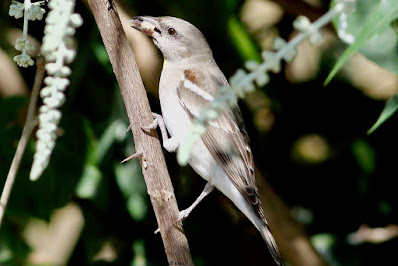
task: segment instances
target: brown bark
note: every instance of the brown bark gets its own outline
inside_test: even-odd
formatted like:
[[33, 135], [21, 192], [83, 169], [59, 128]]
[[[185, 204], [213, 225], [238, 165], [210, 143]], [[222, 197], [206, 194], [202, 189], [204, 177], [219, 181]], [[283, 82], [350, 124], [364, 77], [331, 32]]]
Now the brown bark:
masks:
[[159, 141], [156, 132], [151, 135], [145, 134], [141, 127], [149, 124], [153, 120], [147, 96], [136, 64], [134, 55], [129, 45], [114, 4], [113, 1], [107, 1], [89, 0], [88, 2], [98, 26], [112, 65], [125, 104], [131, 127], [137, 152], [144, 153], [140, 159], [147, 188], [155, 213], [161, 234], [169, 265], [193, 265], [187, 240], [183, 231], [181, 222], [177, 223], [178, 228], [172, 225], [178, 217], [178, 208], [172, 184], [167, 169]]

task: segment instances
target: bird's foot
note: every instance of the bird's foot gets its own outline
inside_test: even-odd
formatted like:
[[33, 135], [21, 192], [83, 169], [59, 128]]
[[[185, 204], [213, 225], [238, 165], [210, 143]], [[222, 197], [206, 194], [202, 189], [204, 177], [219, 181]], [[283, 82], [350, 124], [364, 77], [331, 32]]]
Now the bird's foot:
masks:
[[149, 125], [145, 126], [141, 126], [141, 127], [144, 131], [148, 132], [159, 127], [161, 131], [163, 142], [163, 147], [169, 152], [175, 152], [178, 147], [179, 143], [177, 138], [174, 136], [170, 138], [169, 137], [167, 133], [167, 129], [165, 125], [165, 123], [162, 116], [158, 114], [154, 113], [152, 113], [153, 117], [154, 120]]
[[163, 146], [169, 153], [175, 152], [179, 145], [178, 139], [174, 136], [168, 139], [163, 139]]
[[174, 220], [174, 224], [187, 218], [192, 210], [191, 208], [187, 208], [187, 209], [180, 211], [179, 214], [178, 218], [175, 222]]
[[[179, 212], [178, 219], [173, 222], [172, 225], [175, 226], [178, 222], [183, 220], [187, 218], [192, 210], [191, 208], [188, 208]], [[160, 230], [158, 227], [154, 232], [154, 234], [156, 234], [160, 232]]]
[[155, 129], [157, 128], [159, 124], [159, 121], [161, 118], [163, 122], [162, 116], [158, 114], [154, 113], [152, 113], [153, 119], [154, 119], [149, 125], [145, 126], [141, 126], [141, 128], [145, 131], [150, 131], [151, 129]]

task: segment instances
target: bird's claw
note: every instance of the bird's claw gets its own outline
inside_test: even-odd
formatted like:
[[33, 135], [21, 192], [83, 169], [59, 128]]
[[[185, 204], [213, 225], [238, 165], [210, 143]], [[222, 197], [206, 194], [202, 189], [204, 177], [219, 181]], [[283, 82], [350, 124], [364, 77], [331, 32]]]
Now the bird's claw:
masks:
[[153, 113], [152, 112], [153, 118], [154, 119], [149, 125], [145, 126], [141, 126], [141, 127], [143, 130], [148, 132], [149, 131], [153, 129], [156, 129], [157, 128], [159, 124], [158, 117], [162, 118], [161, 117], [159, 114]]
[[189, 215], [191, 211], [192, 210], [186, 209], [184, 210], [179, 212], [179, 216], [177, 220], [174, 221], [174, 224], [187, 218]]
[[149, 131], [153, 129], [156, 129], [158, 125], [158, 122], [156, 118], [154, 121], [153, 119], [153, 122], [146, 126], [141, 126], [141, 128], [145, 131]]
[[[184, 210], [179, 212], [178, 219], [173, 222], [172, 225], [175, 226], [178, 222], [183, 220], [186, 219], [189, 215], [191, 211], [190, 209], [186, 209]], [[160, 232], [160, 228], [157, 228], [154, 232], [154, 234], [156, 234]]]
[[173, 137], [166, 140], [165, 138], [163, 141], [163, 147], [169, 152], [175, 152], [177, 149], [179, 144], [177, 138]]

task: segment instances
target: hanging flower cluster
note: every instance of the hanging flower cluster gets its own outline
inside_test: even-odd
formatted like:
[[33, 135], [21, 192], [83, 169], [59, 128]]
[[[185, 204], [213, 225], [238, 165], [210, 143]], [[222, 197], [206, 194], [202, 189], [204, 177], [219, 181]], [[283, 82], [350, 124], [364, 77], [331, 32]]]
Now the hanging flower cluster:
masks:
[[41, 51], [47, 62], [45, 67], [48, 75], [44, 80], [46, 86], [41, 90], [40, 94], [43, 100], [43, 106], [40, 107], [39, 122], [39, 129], [36, 134], [38, 139], [36, 145], [36, 151], [30, 175], [32, 181], [37, 180], [48, 165], [52, 151], [55, 146], [56, 136], [56, 130], [62, 115], [58, 108], [64, 103], [65, 99], [64, 91], [69, 84], [68, 76], [71, 74], [71, 69], [64, 64], [72, 62], [77, 52], [70, 47], [74, 33], [76, 28], [82, 25], [83, 21], [79, 14], [73, 13], [75, 4], [75, 0], [52, 0], [48, 5], [51, 10], [46, 18], [45, 37], [44, 35]]
[[39, 7], [45, 2], [43, 1], [33, 3], [29, 0], [25, 0], [23, 4], [17, 1], [12, 1], [9, 10], [9, 15], [17, 19], [23, 17], [24, 17], [23, 30], [23, 36], [17, 39], [15, 45], [15, 49], [22, 52], [21, 54], [15, 56], [13, 59], [20, 67], [24, 67], [33, 66], [34, 62], [31, 57], [26, 52], [34, 49], [34, 45], [27, 39], [28, 31], [28, 24], [29, 20], [33, 21], [42, 19], [45, 12], [44, 8]]

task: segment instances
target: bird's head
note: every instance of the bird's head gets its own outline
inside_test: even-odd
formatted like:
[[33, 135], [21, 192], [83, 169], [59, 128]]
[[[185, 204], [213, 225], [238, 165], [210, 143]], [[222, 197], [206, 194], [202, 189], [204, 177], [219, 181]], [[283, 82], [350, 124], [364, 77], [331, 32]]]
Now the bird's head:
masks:
[[195, 26], [184, 20], [178, 18], [166, 16], [162, 17], [138, 16], [127, 22], [133, 23], [132, 27], [146, 34], [152, 38], [155, 44], [160, 50], [167, 61], [176, 61], [192, 57], [203, 57], [212, 56], [211, 50], [203, 34]]

